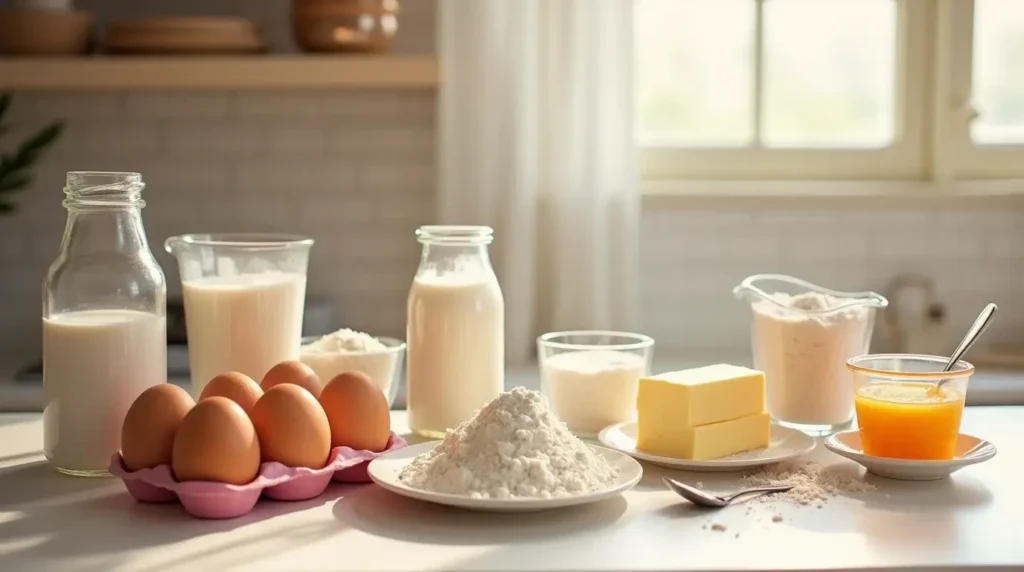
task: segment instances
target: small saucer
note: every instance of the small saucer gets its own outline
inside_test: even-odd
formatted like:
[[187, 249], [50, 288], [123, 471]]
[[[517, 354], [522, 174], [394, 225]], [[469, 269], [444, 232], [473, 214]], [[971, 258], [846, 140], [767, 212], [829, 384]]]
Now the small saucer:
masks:
[[865, 455], [862, 448], [859, 430], [855, 429], [833, 434], [824, 440], [825, 447], [836, 454], [852, 460], [863, 466], [870, 472], [879, 476], [901, 480], [925, 481], [945, 478], [964, 467], [983, 462], [995, 456], [996, 448], [992, 443], [967, 434], [959, 434], [955, 458], [951, 460], [915, 460], [888, 458]]

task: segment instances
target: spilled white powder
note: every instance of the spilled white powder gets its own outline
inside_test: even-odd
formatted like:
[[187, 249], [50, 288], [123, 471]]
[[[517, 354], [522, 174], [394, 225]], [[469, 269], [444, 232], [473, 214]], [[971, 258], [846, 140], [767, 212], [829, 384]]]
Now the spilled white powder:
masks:
[[541, 394], [518, 386], [500, 395], [475, 413], [473, 418], [448, 431], [443, 441], [430, 451], [415, 458], [398, 476], [407, 486], [436, 492], [469, 496], [473, 498], [545, 498], [571, 496], [600, 490], [613, 484], [617, 477], [617, 470], [571, 433], [565, 424], [558, 420]]
[[759, 502], [766, 503], [781, 500], [800, 505], [821, 507], [831, 498], [844, 493], [857, 493], [873, 491], [876, 487], [860, 480], [828, 471], [826, 467], [816, 462], [790, 463], [785, 462], [770, 466], [754, 474], [744, 477], [744, 486], [769, 486], [789, 484], [795, 485], [793, 489], [784, 493], [775, 493], [756, 498]]

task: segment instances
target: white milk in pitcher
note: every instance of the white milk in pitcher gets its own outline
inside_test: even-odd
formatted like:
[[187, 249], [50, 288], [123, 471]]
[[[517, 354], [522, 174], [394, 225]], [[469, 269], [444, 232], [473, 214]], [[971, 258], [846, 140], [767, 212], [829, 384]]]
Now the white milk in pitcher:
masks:
[[183, 295], [187, 332], [189, 358], [193, 390], [197, 396], [210, 379], [225, 371], [237, 371], [252, 377], [258, 383], [270, 368], [280, 362], [299, 359], [306, 281], [305, 275], [282, 272], [209, 277], [183, 281]]
[[163, 316], [131, 310], [88, 310], [60, 313], [43, 319], [44, 452], [47, 459], [59, 469], [76, 474], [97, 474], [106, 471], [112, 455], [120, 449], [122, 423], [127, 410], [138, 395], [151, 386], [167, 382], [166, 349], [166, 321]]

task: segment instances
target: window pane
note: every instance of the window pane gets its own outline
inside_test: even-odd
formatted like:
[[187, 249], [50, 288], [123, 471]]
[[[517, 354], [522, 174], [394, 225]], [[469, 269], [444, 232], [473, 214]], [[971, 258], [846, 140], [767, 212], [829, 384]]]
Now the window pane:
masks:
[[772, 146], [828, 147], [879, 147], [889, 145], [894, 139], [894, 122], [897, 28], [897, 9], [895, 0], [772, 0], [764, 3], [763, 143]]
[[974, 141], [983, 144], [1024, 143], [1024, 3], [1020, 0], [975, 0], [974, 52], [973, 61], [973, 99], [980, 116], [972, 123], [971, 134]]
[[754, 22], [754, 0], [637, 0], [635, 18], [637, 104], [639, 137], [642, 144], [652, 145], [707, 146], [736, 146], [750, 144], [753, 132], [752, 94]]

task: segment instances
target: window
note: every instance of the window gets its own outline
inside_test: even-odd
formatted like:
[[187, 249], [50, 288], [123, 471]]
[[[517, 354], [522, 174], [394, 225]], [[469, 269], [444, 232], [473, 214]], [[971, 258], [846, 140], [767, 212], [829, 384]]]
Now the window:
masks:
[[1016, 72], [1024, 67], [1024, 2], [1020, 0], [744, 0], [635, 0], [637, 138], [642, 151], [642, 170], [647, 179], [879, 179], [916, 181], [947, 176], [982, 178], [1024, 176], [1024, 73]]
[[951, 44], [951, 102], [950, 141], [946, 155], [958, 175], [973, 178], [1003, 178], [1024, 175], [1024, 57], [1024, 2], [1013, 0], [962, 0], [955, 3], [949, 15]]

